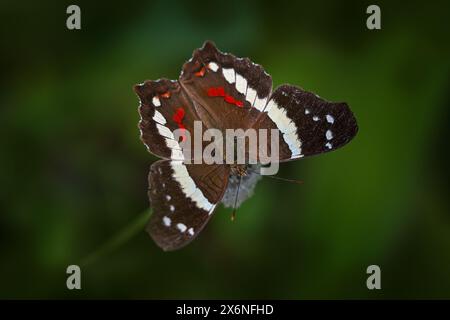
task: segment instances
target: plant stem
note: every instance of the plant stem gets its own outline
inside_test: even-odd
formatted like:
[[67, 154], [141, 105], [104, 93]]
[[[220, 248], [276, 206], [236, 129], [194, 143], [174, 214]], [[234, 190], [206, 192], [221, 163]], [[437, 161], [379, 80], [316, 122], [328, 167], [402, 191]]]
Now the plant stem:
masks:
[[151, 214], [151, 209], [145, 211], [141, 213], [127, 225], [99, 247], [99, 248], [82, 259], [80, 265], [81, 267], [85, 267], [90, 265], [94, 263], [101, 258], [111, 253], [116, 250], [127, 242], [143, 230]]

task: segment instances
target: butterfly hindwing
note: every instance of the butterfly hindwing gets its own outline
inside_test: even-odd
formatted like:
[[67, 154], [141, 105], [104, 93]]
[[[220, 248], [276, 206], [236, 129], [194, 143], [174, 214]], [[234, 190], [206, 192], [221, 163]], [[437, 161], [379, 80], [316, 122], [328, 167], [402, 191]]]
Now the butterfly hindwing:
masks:
[[352, 112], [346, 103], [337, 103], [329, 102], [312, 93], [291, 85], [282, 85], [274, 91], [258, 120], [254, 125], [254, 128], [278, 128], [280, 136], [280, 161], [285, 161], [314, 155], [334, 150], [346, 144], [355, 136], [358, 130], [356, 120]]
[[158, 246], [167, 251], [180, 248], [192, 241], [204, 227], [212, 214], [215, 208], [222, 198], [228, 183], [229, 167], [221, 165], [192, 164], [188, 165], [179, 161], [161, 160], [152, 164], [149, 175], [149, 197], [153, 212], [147, 230]]

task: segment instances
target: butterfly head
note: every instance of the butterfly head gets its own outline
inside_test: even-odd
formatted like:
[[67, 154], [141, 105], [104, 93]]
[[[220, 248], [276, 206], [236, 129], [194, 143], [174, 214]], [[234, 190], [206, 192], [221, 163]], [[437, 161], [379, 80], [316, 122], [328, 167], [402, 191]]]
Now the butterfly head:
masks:
[[230, 167], [230, 172], [232, 176], [242, 177], [247, 175], [249, 172], [248, 168], [249, 169], [248, 165], [242, 164], [231, 164]]

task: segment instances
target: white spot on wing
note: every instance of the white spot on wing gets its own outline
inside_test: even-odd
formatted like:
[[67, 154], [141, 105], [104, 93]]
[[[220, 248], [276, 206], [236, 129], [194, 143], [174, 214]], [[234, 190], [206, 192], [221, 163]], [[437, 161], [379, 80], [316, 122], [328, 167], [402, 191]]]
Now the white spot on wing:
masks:
[[256, 97], [254, 104], [255, 108], [262, 112], [264, 109], [266, 105], [267, 99], [267, 97], [265, 97], [261, 99], [258, 97]]
[[291, 121], [287, 115], [285, 109], [279, 107], [275, 100], [270, 100], [265, 109], [264, 110], [276, 125], [278, 129], [282, 132], [283, 136], [283, 140], [287, 143], [293, 157], [301, 154], [301, 142], [297, 134], [297, 127], [294, 122]]
[[327, 113], [326, 118], [327, 122], [331, 124], [335, 123], [334, 122], [334, 117], [328, 114]]
[[153, 105], [157, 107], [161, 106], [161, 104], [158, 96], [154, 96], [152, 99], [152, 101]]
[[310, 110], [309, 109], [305, 109], [305, 113], [306, 115], [310, 113]]
[[182, 151], [178, 149], [171, 149], [171, 159], [176, 160], [185, 160], [184, 155]]
[[193, 201], [199, 208], [203, 209], [208, 212], [211, 213], [214, 207], [203, 194], [201, 190], [196, 187], [194, 180], [190, 177], [186, 167], [182, 162], [178, 161], [172, 161], [171, 166], [173, 170], [173, 177], [180, 185], [183, 193]]
[[198, 207], [203, 208], [207, 211], [211, 211], [210, 210], [212, 207], [212, 205], [203, 194], [201, 190], [198, 188], [196, 188], [196, 189], [192, 195], [190, 197], [197, 205]]
[[165, 141], [168, 148], [173, 149], [182, 150], [182, 149], [178, 142], [174, 140], [166, 138]]
[[164, 117], [159, 111], [155, 110], [155, 115], [154, 113], [153, 120], [154, 120], [159, 123], [163, 125], [166, 124], [166, 119]]
[[165, 226], [169, 227], [171, 224], [171, 219], [169, 217], [165, 216], [163, 218], [163, 222]]
[[174, 212], [175, 211], [175, 207], [172, 205], [171, 204], [169, 208], [171, 212]]
[[183, 223], [179, 223], [175, 226], [181, 231], [179, 232], [183, 232], [184, 233], [185, 232], [187, 228], [186, 225], [183, 224]]
[[175, 161], [171, 161], [171, 166], [173, 170], [174, 171], [172, 175], [175, 180], [179, 183], [182, 189], [182, 191], [186, 196], [190, 196], [196, 189], [195, 183], [189, 175], [185, 165], [180, 162]]
[[222, 70], [225, 80], [231, 84], [235, 82], [235, 73], [234, 69], [230, 68], [231, 69], [223, 68]]
[[168, 201], [172, 200], [171, 199], [171, 196], [170, 195], [166, 195], [167, 202]]
[[[264, 107], [264, 112], [269, 113], [271, 109], [275, 106], [276, 106], [276, 103], [272, 100], [270, 100], [267, 104], [265, 108]], [[278, 108], [277, 106], [276, 108]]]
[[319, 121], [319, 117], [315, 116], [313, 116], [313, 121]]
[[246, 100], [252, 105], [253, 105], [256, 95], [256, 91], [252, 88], [249, 86], [248, 85], [246, 96]]
[[247, 86], [247, 80], [243, 77], [240, 74], [236, 73], [236, 87], [237, 91], [245, 95], [246, 94]]
[[283, 138], [288, 145], [292, 153], [292, 157], [295, 157], [300, 155], [301, 153], [301, 143], [298, 138], [297, 133], [296, 131], [284, 134], [283, 133]]
[[333, 134], [331, 130], [327, 130], [326, 132], [326, 136], [327, 140], [329, 140], [333, 139]]
[[169, 129], [165, 126], [158, 123], [157, 122], [156, 126], [160, 135], [165, 137], [167, 138], [174, 139], [174, 136], [170, 129]]
[[329, 142], [328, 141], [325, 145], [328, 149], [332, 149], [332, 144]]
[[194, 235], [194, 231], [192, 227], [188, 229], [188, 233], [192, 236]]
[[214, 62], [210, 62], [208, 65], [208, 68], [214, 72], [216, 72], [218, 70], [219, 66]]

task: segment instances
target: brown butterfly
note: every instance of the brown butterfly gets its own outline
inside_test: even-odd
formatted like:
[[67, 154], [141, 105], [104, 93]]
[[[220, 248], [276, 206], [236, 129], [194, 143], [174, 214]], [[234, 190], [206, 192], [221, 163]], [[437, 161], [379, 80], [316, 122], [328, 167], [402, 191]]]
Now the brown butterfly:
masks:
[[247, 58], [238, 58], [231, 54], [220, 52], [212, 42], [206, 41], [202, 48], [195, 50], [191, 59], [184, 64], [178, 80], [163, 79], [145, 82], [133, 87], [140, 100], [139, 112], [141, 117], [139, 124], [142, 140], [150, 152], [163, 159], [152, 164], [149, 176], [149, 196], [153, 212], [147, 230], [158, 246], [165, 250], [179, 249], [194, 239], [204, 227], [220, 201], [227, 206], [237, 206], [250, 195], [260, 176], [254, 171], [255, 165], [245, 164], [200, 164], [188, 163], [177, 139], [173, 135], [174, 130], [179, 129], [194, 133], [194, 121], [200, 121], [205, 128], [216, 128], [222, 131], [229, 129], [276, 129], [280, 131], [279, 162], [294, 160], [334, 150], [348, 143], [356, 134], [358, 129], [356, 120], [346, 103], [334, 103], [326, 101], [314, 94], [292, 85], [281, 85], [272, 92], [272, 79], [260, 65], [255, 64]]

